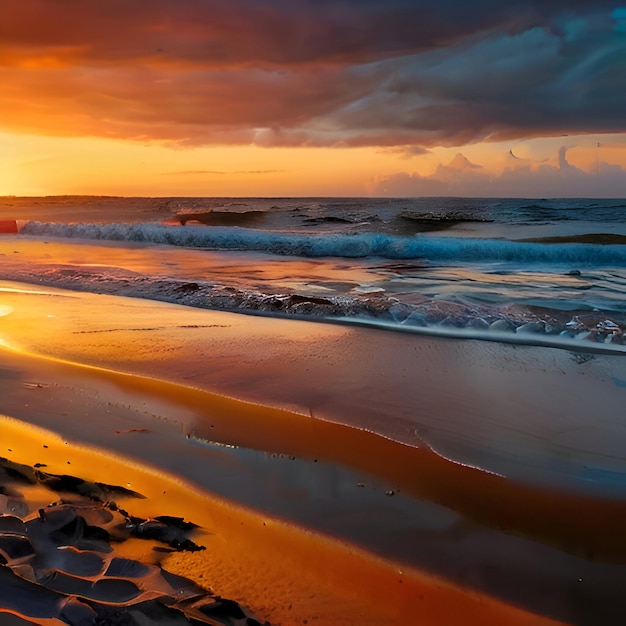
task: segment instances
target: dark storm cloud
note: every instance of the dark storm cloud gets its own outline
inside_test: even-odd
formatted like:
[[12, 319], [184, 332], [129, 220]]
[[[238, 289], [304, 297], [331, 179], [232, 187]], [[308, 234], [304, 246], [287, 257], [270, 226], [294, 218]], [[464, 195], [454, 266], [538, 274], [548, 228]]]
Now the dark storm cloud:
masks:
[[626, 32], [614, 3], [573, 1], [521, 2], [440, 0], [277, 0], [271, 3], [251, 0], [93, 0], [22, 0], [5, 6], [0, 24], [0, 65], [2, 125], [9, 129], [56, 134], [165, 140], [185, 145], [220, 143], [257, 143], [261, 145], [408, 146], [406, 153], [436, 145], [456, 145], [481, 140], [567, 133], [622, 131], [626, 106]]
[[626, 39], [623, 33], [612, 30], [610, 19], [564, 22], [559, 30], [536, 27], [517, 33], [492, 32], [489, 37], [467, 39], [450, 46], [418, 54], [371, 64], [367, 69], [370, 75], [378, 73], [377, 89], [366, 97], [333, 115], [339, 126], [398, 129], [415, 134], [415, 143], [454, 145], [481, 140], [570, 133], [622, 131], [626, 125], [623, 113], [626, 102]]
[[497, 27], [515, 31], [547, 23], [562, 11], [611, 9], [615, 4], [599, 0], [595, 2], [536, 1], [506, 2], [499, 0], [328, 0], [178, 0], [78, 0], [21, 0], [4, 6], [0, 30], [0, 39], [18, 55], [48, 50], [72, 60], [79, 58], [96, 62], [130, 61], [158, 56], [172, 62], [211, 64], [251, 62], [296, 63], [335, 59], [358, 61], [375, 59], [382, 55], [419, 51], [441, 46], [468, 35]]

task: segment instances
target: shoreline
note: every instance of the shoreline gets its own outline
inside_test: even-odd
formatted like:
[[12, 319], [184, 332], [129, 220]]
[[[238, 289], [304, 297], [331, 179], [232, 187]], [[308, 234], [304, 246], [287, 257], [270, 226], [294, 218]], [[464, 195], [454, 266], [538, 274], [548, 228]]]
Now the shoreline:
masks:
[[[56, 290], [34, 290], [4, 283], [2, 323], [0, 361], [4, 406], [12, 416], [48, 427], [69, 441], [116, 451], [119, 475], [124, 479], [128, 458], [181, 479], [215, 503], [226, 502], [257, 520], [241, 531], [250, 552], [256, 538], [265, 545], [268, 525], [276, 530], [273, 553], [268, 546], [248, 579], [228, 583], [220, 593], [241, 600], [270, 621], [290, 623], [278, 598], [270, 611], [259, 611], [255, 603], [269, 591], [258, 592], [256, 577], [268, 578], [263, 568], [286, 550], [292, 556], [274, 572], [277, 589], [286, 573], [300, 579], [304, 569], [317, 572], [319, 594], [338, 609], [326, 623], [335, 624], [356, 611], [364, 623], [363, 607], [392, 612], [381, 623], [406, 623], [395, 610], [432, 611], [432, 624], [443, 624], [448, 602], [466, 603], [478, 623], [485, 623], [480, 606], [501, 607], [504, 623], [539, 623], [541, 613], [574, 623], [577, 615], [619, 610], [619, 595], [612, 572], [626, 560], [621, 524], [626, 512], [621, 490], [608, 497], [597, 485], [544, 488], [537, 481], [547, 468], [525, 468], [528, 485], [446, 460], [414, 436], [411, 447], [354, 424], [332, 423], [320, 410], [306, 411], [310, 372], [300, 379], [296, 353], [310, 369], [320, 358], [320, 367], [328, 369], [330, 353], [337, 362], [331, 378], [319, 376], [337, 409], [363, 412], [372, 397], [345, 378], [352, 369], [362, 379], [361, 358], [348, 358], [344, 347], [378, 356], [378, 332], [272, 320], [252, 320], [231, 314], [185, 311], [185, 328], [179, 326], [180, 307]], [[446, 340], [415, 338], [422, 367], [446, 366], [447, 378], [433, 377], [440, 420], [454, 417], [440, 401], [451, 393], [446, 382], [468, 372]], [[601, 384], [612, 363], [604, 355], [578, 365], [560, 351], [511, 346], [504, 352], [532, 370], [544, 359], [569, 367], [570, 376], [580, 369], [592, 384]], [[497, 348], [468, 342], [464, 356], [497, 358]], [[287, 594], [292, 604], [300, 597], [303, 620], [312, 610], [303, 587]], [[402, 352], [400, 338], [389, 346], [387, 368], [398, 367]], [[211, 346], [212, 377], [198, 378], [198, 371], [207, 372], [200, 337]], [[249, 555], [236, 556], [225, 548], [224, 556], [239, 573]], [[205, 555], [171, 556], [183, 570]], [[337, 560], [337, 578], [328, 590], [327, 560]], [[177, 516], [186, 511], [184, 503], [157, 512]], [[274, 369], [257, 378], [267, 366], [258, 360], [265, 349]], [[354, 576], [364, 559], [368, 563], [366, 581]], [[510, 612], [496, 597], [524, 607]], [[491, 445], [480, 429], [471, 438]], [[43, 461], [27, 454], [22, 460], [30, 464]], [[430, 609], [424, 609], [424, 589], [430, 597]], [[343, 613], [348, 596], [356, 603]], [[268, 387], [268, 374], [281, 384]], [[574, 587], [580, 599], [570, 605]], [[316, 354], [319, 344], [333, 348]], [[398, 388], [392, 410], [399, 408]], [[494, 360], [493, 367], [500, 370], [503, 361]], [[403, 378], [390, 369], [394, 381]], [[252, 343], [258, 350], [243, 352]], [[539, 589], [551, 588], [548, 598]], [[353, 578], [357, 589], [344, 581]], [[399, 584], [398, 568], [405, 574]]]
[[[5, 311], [1, 336], [7, 348], [161, 381], [190, 389], [185, 394], [209, 392], [216, 398], [231, 398], [258, 407], [285, 412], [365, 430], [410, 446], [427, 447], [449, 461], [527, 482], [535, 480], [561, 488], [582, 489], [592, 476], [575, 475], [587, 467], [620, 472], [626, 462], [618, 443], [607, 435], [621, 432], [620, 414], [626, 394], [621, 351], [591, 352], [523, 344], [510, 344], [416, 334], [390, 333], [373, 328], [219, 312], [149, 301], [3, 282], [1, 286]], [[245, 428], [257, 438], [263, 435], [250, 421]], [[591, 484], [591, 492], [620, 486]], [[579, 454], [576, 466], [569, 466], [566, 455]], [[198, 431], [199, 438], [211, 440], [211, 430]], [[279, 430], [269, 429], [267, 445]], [[590, 424], [586, 416], [596, 413], [596, 423]], [[187, 411], [194, 412], [194, 401], [189, 399]], [[450, 375], [455, 386], [451, 389], [445, 381]], [[235, 445], [250, 445], [245, 438]], [[283, 418], [282, 429], [290, 424]]]
[[[534, 304], [512, 303], [505, 305], [410, 297], [378, 290], [382, 274], [365, 269], [348, 273], [342, 270], [340, 261], [312, 259], [303, 259], [295, 276], [290, 276], [281, 259], [272, 259], [261, 253], [178, 248], [155, 246], [147, 252], [142, 242], [121, 242], [69, 239], [64, 243], [8, 234], [2, 241], [11, 242], [12, 256], [6, 255], [2, 276], [6, 280], [88, 293], [96, 288], [98, 293], [181, 305], [202, 310], [212, 310], [263, 317], [375, 328], [388, 331], [526, 345], [538, 345], [589, 352], [625, 353], [626, 318], [622, 310], [579, 308], [560, 310]], [[340, 294], [328, 289], [334, 282], [353, 285], [349, 293]], [[277, 282], [278, 293], [268, 294], [263, 290], [267, 281]], [[313, 286], [305, 285], [305, 275], [315, 277]], [[258, 273], [256, 280], [247, 281], [240, 276]], [[171, 264], [177, 266], [177, 278], [171, 278]], [[580, 280], [580, 276], [574, 273], [569, 280]], [[363, 290], [361, 283], [375, 285]]]

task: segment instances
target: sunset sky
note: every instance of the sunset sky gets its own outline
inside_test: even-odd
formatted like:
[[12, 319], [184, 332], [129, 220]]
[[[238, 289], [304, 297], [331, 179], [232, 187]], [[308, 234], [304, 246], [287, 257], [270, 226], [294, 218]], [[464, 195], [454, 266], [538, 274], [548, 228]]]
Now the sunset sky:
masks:
[[602, 0], [521, 0], [265, 0], [1, 0], [0, 35], [0, 195], [92, 194], [162, 196], [408, 196], [431, 195], [525, 196], [626, 196], [626, 6]]

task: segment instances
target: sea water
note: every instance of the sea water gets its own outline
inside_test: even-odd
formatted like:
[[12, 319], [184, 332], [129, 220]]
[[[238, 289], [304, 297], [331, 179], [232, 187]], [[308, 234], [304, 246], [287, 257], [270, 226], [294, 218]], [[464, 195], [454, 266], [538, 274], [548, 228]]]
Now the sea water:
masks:
[[[29, 280], [52, 285], [163, 300], [207, 308], [350, 321], [451, 333], [504, 332], [535, 340], [577, 340], [622, 347], [626, 322], [626, 200], [556, 199], [552, 200], [437, 198], [398, 199], [132, 198], [67, 198], [39, 199], [40, 209], [23, 199], [5, 198], [0, 206], [3, 215], [22, 219], [18, 238], [75, 244], [75, 255], [62, 259], [54, 254], [34, 270], [15, 256], [3, 259], [4, 278]], [[91, 244], [85, 259], [79, 252]]]

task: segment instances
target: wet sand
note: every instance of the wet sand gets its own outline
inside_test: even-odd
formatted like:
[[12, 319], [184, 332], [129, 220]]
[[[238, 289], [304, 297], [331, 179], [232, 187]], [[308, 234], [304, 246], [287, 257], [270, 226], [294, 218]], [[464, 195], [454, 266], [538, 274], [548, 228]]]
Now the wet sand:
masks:
[[[169, 553], [160, 564], [241, 604], [261, 619], [276, 624], [316, 623], [321, 624], [451, 624], [516, 624], [617, 622], [624, 614], [621, 585], [626, 557], [622, 412], [622, 356], [579, 357], [562, 350], [463, 343], [346, 327], [249, 317], [3, 282], [0, 363], [4, 441], [10, 441], [0, 455], [18, 463], [46, 465], [45, 471], [124, 486], [146, 497], [132, 500], [133, 516], [179, 516], [198, 525], [191, 538], [207, 550]], [[581, 404], [591, 390], [599, 417], [591, 427], [584, 425]], [[524, 425], [511, 413], [524, 394]], [[492, 376], [486, 389], [481, 392], [480, 376]], [[544, 384], [561, 404], [549, 401]], [[140, 550], [133, 558], [154, 559]], [[487, 465], [488, 473], [470, 465]]]

